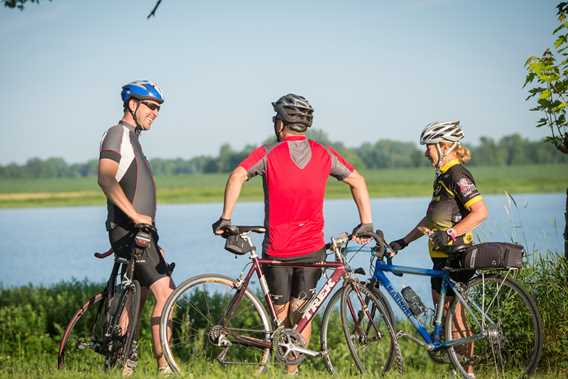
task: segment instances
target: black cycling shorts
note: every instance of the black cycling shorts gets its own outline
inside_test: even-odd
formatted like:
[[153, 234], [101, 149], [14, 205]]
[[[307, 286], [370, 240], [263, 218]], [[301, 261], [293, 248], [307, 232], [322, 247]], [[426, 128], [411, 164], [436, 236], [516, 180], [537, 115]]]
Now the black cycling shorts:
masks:
[[[317, 283], [322, 274], [322, 268], [306, 268], [284, 267], [264, 265], [263, 268], [271, 294], [272, 299], [275, 304], [282, 305], [288, 303], [291, 298], [306, 300], [310, 299], [315, 292]], [[298, 257], [288, 258], [280, 258], [264, 255], [264, 259], [268, 259], [291, 263], [315, 263], [325, 261], [325, 248], [312, 253]]]
[[[450, 278], [457, 282], [464, 283], [468, 282], [472, 278], [475, 273], [475, 270], [463, 270], [465, 271], [450, 272]], [[445, 267], [447, 262], [447, 258], [431, 258], [433, 262], [433, 270], [440, 270]], [[441, 292], [442, 282], [442, 278], [431, 277], [431, 288], [439, 294]], [[454, 296], [454, 292], [451, 288], [447, 288], [446, 292], [446, 296]]]
[[[143, 252], [142, 256], [136, 261], [134, 273], [134, 279], [138, 280], [142, 287], [148, 287], [156, 281], [161, 278], [169, 275], [168, 267], [162, 255], [159, 251], [157, 243], [154, 239], [147, 248]], [[136, 233], [121, 226], [115, 226], [109, 233], [109, 239], [114, 253], [123, 258], [129, 259], [134, 249], [134, 238]]]

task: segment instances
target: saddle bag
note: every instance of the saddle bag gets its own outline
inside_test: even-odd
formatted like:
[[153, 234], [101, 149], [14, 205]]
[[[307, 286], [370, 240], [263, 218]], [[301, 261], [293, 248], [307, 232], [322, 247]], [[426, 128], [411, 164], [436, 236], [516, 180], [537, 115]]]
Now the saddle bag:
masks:
[[226, 238], [225, 249], [230, 252], [237, 255], [243, 255], [251, 251], [252, 251], [252, 247], [250, 243], [239, 235], [231, 235]]
[[522, 261], [525, 251], [523, 246], [517, 244], [509, 243], [490, 242], [469, 246], [463, 250], [456, 257], [459, 268], [470, 269], [495, 269], [522, 268]]

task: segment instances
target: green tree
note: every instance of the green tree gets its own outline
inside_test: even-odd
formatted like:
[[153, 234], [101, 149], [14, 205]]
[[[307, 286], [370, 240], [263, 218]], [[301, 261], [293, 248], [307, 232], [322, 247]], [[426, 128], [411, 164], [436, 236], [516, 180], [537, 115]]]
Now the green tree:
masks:
[[[561, 153], [568, 154], [568, 123], [566, 119], [566, 114], [568, 83], [568, 2], [561, 2], [556, 7], [558, 20], [560, 24], [552, 33], [556, 38], [554, 42], [554, 51], [547, 48], [541, 57], [530, 56], [525, 65], [528, 72], [526, 78], [524, 87], [530, 85], [528, 100], [532, 99], [536, 100], [536, 106], [530, 110], [543, 114], [537, 123], [536, 127], [549, 127], [551, 135], [547, 138]], [[565, 255], [568, 259], [568, 188], [566, 193], [564, 243], [565, 247]]]
[[489, 137], [480, 137], [480, 142], [478, 146], [474, 147], [470, 147], [472, 154], [472, 165], [497, 165], [501, 166], [505, 165], [505, 154], [500, 148], [499, 144], [495, 142], [495, 140]]

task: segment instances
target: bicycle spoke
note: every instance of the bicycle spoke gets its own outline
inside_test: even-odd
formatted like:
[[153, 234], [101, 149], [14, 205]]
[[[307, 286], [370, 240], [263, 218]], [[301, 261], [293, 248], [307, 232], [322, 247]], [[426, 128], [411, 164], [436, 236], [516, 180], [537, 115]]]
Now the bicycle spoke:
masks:
[[101, 353], [104, 321], [102, 305], [104, 301], [103, 294], [98, 294], [83, 306], [72, 318], [66, 329], [60, 346], [58, 367], [78, 371], [86, 371], [90, 370], [94, 367], [103, 367], [104, 357]]
[[[451, 316], [446, 319], [446, 333], [448, 340], [456, 330], [462, 330], [461, 334], [482, 337], [474, 342], [468, 342], [448, 348], [450, 359], [462, 374], [466, 373], [469, 366], [472, 366], [477, 376], [495, 375], [501, 377], [508, 375], [520, 375], [534, 371], [540, 354], [542, 337], [541, 330], [541, 323], [533, 301], [521, 288], [509, 279], [493, 275], [483, 275], [472, 280], [462, 292], [466, 304], [469, 308], [461, 306], [459, 301], [455, 300], [450, 309]], [[475, 322], [475, 313], [469, 310], [478, 310], [481, 323]]]
[[353, 284], [345, 288], [342, 298], [342, 324], [349, 348], [356, 366], [361, 373], [374, 374], [382, 374], [390, 368], [398, 348], [395, 335], [385, 309], [374, 295], [367, 288], [357, 284]]
[[[256, 306], [247, 295], [243, 296], [232, 314], [231, 319], [226, 318], [228, 308], [235, 293], [231, 280], [213, 277], [210, 279], [196, 280], [194, 284], [191, 280], [186, 281], [175, 291], [167, 305], [165, 311], [171, 320], [171, 336], [167, 343], [169, 348], [165, 350], [166, 358], [175, 365], [176, 369], [181, 369], [181, 365], [191, 365], [191, 361], [198, 359], [205, 359], [216, 360], [223, 364], [265, 365], [269, 355], [269, 349], [253, 346], [270, 345], [266, 342], [269, 337], [270, 324], [259, 302]], [[165, 338], [162, 333], [162, 345]]]

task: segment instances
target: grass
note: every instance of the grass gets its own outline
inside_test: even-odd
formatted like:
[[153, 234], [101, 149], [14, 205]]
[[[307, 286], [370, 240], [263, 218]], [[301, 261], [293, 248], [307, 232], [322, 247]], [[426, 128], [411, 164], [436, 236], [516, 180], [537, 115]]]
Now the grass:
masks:
[[[0, 378], [120, 378], [119, 371], [105, 372], [102, 368], [87, 366], [86, 371], [56, 370], [58, 344], [67, 321], [80, 304], [102, 287], [101, 283], [70, 281], [46, 287], [27, 286], [15, 288], [0, 288]], [[516, 278], [535, 298], [544, 324], [545, 342], [536, 377], [541, 378], [567, 377], [568, 371], [568, 300], [565, 294], [568, 277], [568, 261], [561, 256], [552, 255], [547, 258], [540, 258], [527, 265]], [[399, 340], [404, 362], [404, 378], [452, 378], [450, 366], [432, 363], [424, 349], [404, 338]], [[248, 378], [252, 376], [251, 367], [222, 367], [216, 362], [197, 358], [180, 378]], [[156, 367], [152, 357], [149, 331], [151, 302], [144, 307], [140, 344], [140, 363], [134, 378], [156, 378]], [[344, 370], [353, 369], [353, 364], [345, 347], [341, 329], [334, 327], [329, 330], [328, 338], [333, 335], [333, 351], [342, 354], [331, 359], [342, 358], [334, 363]], [[321, 359], [306, 359], [302, 367], [302, 377], [309, 378], [330, 377]], [[263, 378], [284, 378], [283, 365], [273, 363]], [[319, 342], [320, 321], [317, 314], [311, 344], [313, 349], [317, 349]], [[341, 371], [337, 377], [361, 377], [351, 371]], [[389, 378], [402, 377], [393, 370], [385, 377]], [[398, 324], [397, 329], [409, 330], [403, 324]]]
[[[18, 379], [22, 378], [52, 379], [91, 378], [95, 379], [122, 378], [119, 370], [105, 371], [101, 368], [91, 368], [85, 371], [58, 370], [56, 366], [56, 357], [52, 355], [40, 355], [28, 360], [16, 359], [7, 362], [0, 360], [0, 378], [11, 378]], [[199, 361], [194, 364], [191, 371], [184, 372], [175, 378], [192, 378], [247, 379], [255, 376], [253, 372], [249, 367], [224, 367], [215, 362]], [[383, 378], [430, 379], [456, 378], [448, 365], [436, 365], [425, 367], [406, 367], [403, 376], [392, 370]], [[157, 378], [155, 362], [147, 355], [140, 360], [132, 378]], [[310, 364], [310, 360], [301, 367], [301, 378], [334, 378], [327, 371], [315, 369]], [[289, 378], [281, 364], [272, 364], [267, 372], [259, 377], [268, 379]], [[561, 373], [551, 371], [546, 373], [540, 372], [536, 374], [534, 378], [557, 379]], [[357, 375], [340, 372], [334, 377], [345, 378], [374, 378], [377, 376], [363, 375]]]
[[[0, 208], [17, 207], [43, 207], [97, 205], [104, 204], [105, 198], [98, 186], [95, 177], [75, 178], [3, 179], [0, 183]], [[536, 165], [493, 167], [470, 167], [472, 172], [482, 193], [487, 194], [508, 192], [513, 193], [540, 193], [563, 192], [566, 188], [568, 181], [568, 166], [563, 164], [551, 164], [549, 165]], [[156, 178], [158, 187], [158, 200], [160, 204], [174, 203], [218, 202], [222, 201], [227, 174], [204, 175], [164, 176]], [[433, 172], [431, 168], [411, 168], [409, 169], [391, 169], [364, 171], [371, 197], [390, 197], [429, 196], [432, 190]], [[255, 179], [245, 185], [240, 198], [245, 201], [257, 201], [263, 198], [261, 179]], [[351, 196], [345, 185], [331, 178], [327, 190], [327, 198], [347, 198]]]

